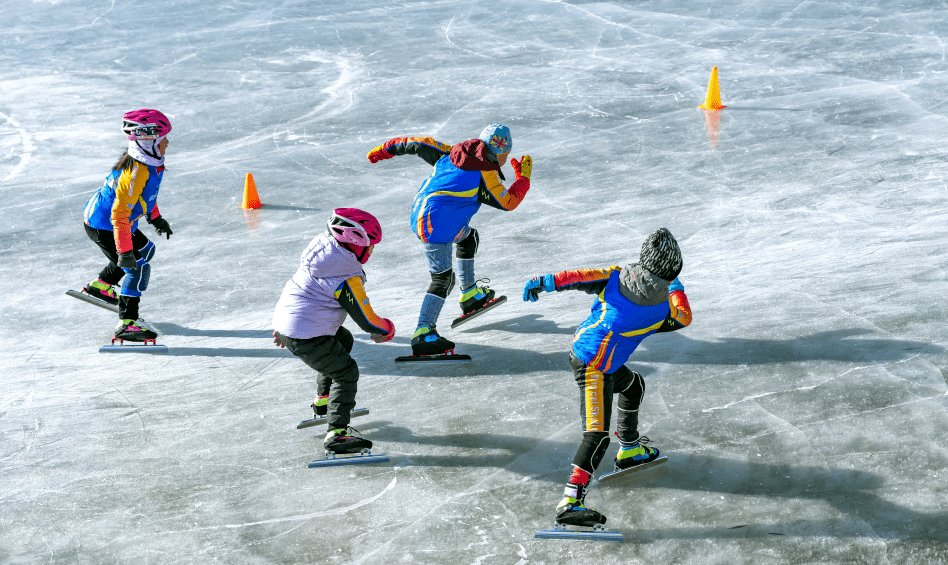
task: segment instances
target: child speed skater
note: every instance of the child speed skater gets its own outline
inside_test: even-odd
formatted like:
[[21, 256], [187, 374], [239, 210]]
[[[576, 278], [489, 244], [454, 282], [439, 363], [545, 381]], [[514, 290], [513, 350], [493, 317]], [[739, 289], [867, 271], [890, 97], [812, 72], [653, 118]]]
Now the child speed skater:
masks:
[[[516, 179], [509, 188], [505, 188], [501, 167], [506, 163], [512, 147], [511, 131], [505, 126], [494, 124], [486, 127], [478, 137], [453, 146], [444, 144], [430, 137], [395, 137], [366, 154], [371, 163], [405, 154], [417, 155], [435, 168], [420, 187], [415, 197], [411, 214], [411, 226], [423, 245], [431, 279], [431, 283], [423, 300], [417, 326], [411, 340], [412, 352], [415, 356], [439, 355], [454, 349], [455, 344], [438, 334], [436, 324], [445, 300], [459, 279], [461, 292], [460, 303], [463, 315], [471, 315], [494, 301], [495, 291], [485, 286], [477, 286], [474, 271], [474, 257], [478, 249], [479, 233], [468, 224], [483, 203], [507, 212], [520, 206], [529, 189], [533, 162], [528, 155], [511, 160]], [[456, 247], [457, 277], [452, 268], [451, 250]]]
[[299, 268], [285, 286], [273, 316], [274, 344], [285, 348], [317, 372], [317, 397], [312, 406], [316, 416], [328, 416], [328, 432], [324, 441], [324, 449], [336, 453], [356, 453], [372, 447], [371, 441], [352, 434], [349, 426], [350, 414], [355, 405], [359, 372], [356, 362], [350, 355], [354, 340], [353, 335], [342, 324], [348, 315], [379, 344], [394, 338], [395, 330], [392, 321], [375, 315], [363, 286], [366, 279], [363, 267], [382, 238], [382, 230], [376, 218], [368, 212], [353, 208], [334, 209], [327, 223], [328, 231], [318, 234], [308, 245], [302, 254]]
[[[155, 246], [138, 228], [138, 221], [142, 218], [154, 226], [158, 235], [165, 235], [169, 239], [173, 233], [168, 222], [161, 216], [157, 204], [157, 196], [164, 172], [165, 153], [169, 143], [167, 136], [171, 129], [170, 121], [160, 110], [140, 109], [125, 113], [122, 130], [128, 139], [128, 148], [115, 164], [104, 185], [93, 194], [84, 209], [84, 226], [87, 236], [96, 243], [109, 260], [108, 265], [100, 271], [98, 278], [84, 287], [85, 292], [110, 304], [117, 305], [120, 320], [114, 334], [116, 338], [134, 341], [154, 340], [158, 335], [139, 318], [139, 305], [142, 292], [147, 289], [150, 276], [150, 262], [155, 252]], [[120, 280], [123, 284], [117, 295], [113, 288]]]
[[641, 341], [654, 333], [678, 330], [690, 324], [692, 319], [691, 309], [683, 287], [677, 278], [683, 266], [679, 245], [668, 229], [662, 228], [649, 235], [642, 246], [639, 262], [622, 267], [565, 271], [534, 278], [524, 286], [524, 301], [537, 301], [541, 292], [580, 290], [597, 296], [590, 315], [575, 332], [569, 362], [581, 393], [580, 400], [583, 425], [583, 440], [572, 461], [572, 470], [562, 499], [556, 507], [556, 523], [590, 527], [607, 522], [605, 516], [583, 504], [589, 483], [609, 444], [609, 429], [613, 394], [618, 394], [618, 419], [616, 433], [621, 446], [615, 461], [617, 469], [626, 469], [652, 461], [659, 457], [659, 450], [646, 445], [649, 441], [638, 433], [638, 411], [644, 394], [645, 384], [641, 375], [623, 365]]

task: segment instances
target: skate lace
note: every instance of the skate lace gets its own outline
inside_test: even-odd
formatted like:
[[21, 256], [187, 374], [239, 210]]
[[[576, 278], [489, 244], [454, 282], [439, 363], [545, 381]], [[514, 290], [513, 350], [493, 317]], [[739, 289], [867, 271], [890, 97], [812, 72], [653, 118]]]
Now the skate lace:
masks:
[[[473, 286], [477, 288], [483, 289], [487, 289], [489, 288], [486, 284], [490, 283], [490, 279], [486, 277], [483, 278], [475, 280], [474, 284]], [[483, 286], [479, 285], [479, 283], [483, 283]]]

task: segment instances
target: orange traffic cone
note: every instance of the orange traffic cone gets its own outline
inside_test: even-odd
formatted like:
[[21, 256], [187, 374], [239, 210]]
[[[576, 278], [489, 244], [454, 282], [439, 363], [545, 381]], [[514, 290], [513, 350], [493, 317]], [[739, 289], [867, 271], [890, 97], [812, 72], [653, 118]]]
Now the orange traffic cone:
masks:
[[257, 209], [263, 206], [259, 199], [252, 174], [248, 172], [246, 176], [244, 189], [243, 200], [241, 208], [246, 209]]
[[719, 110], [726, 107], [721, 104], [720, 89], [718, 79], [718, 71], [717, 67], [713, 67], [709, 81], [705, 101], [699, 108], [707, 110]]

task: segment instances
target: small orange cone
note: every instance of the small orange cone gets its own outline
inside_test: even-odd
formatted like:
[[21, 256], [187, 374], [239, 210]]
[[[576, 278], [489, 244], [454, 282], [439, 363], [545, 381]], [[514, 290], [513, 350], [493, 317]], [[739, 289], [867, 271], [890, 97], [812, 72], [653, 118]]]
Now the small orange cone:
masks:
[[252, 174], [248, 172], [245, 181], [243, 200], [241, 208], [246, 209], [257, 209], [263, 206], [259, 199]]
[[711, 75], [708, 84], [705, 102], [699, 108], [707, 110], [719, 110], [726, 107], [721, 104], [720, 89], [718, 79], [718, 68], [713, 66]]

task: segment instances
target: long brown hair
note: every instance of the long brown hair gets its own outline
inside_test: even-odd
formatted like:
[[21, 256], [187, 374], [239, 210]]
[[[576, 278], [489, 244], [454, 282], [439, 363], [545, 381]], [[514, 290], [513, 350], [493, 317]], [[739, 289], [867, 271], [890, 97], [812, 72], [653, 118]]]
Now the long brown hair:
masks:
[[136, 161], [129, 155], [127, 148], [119, 158], [112, 168], [113, 171], [131, 169]]

